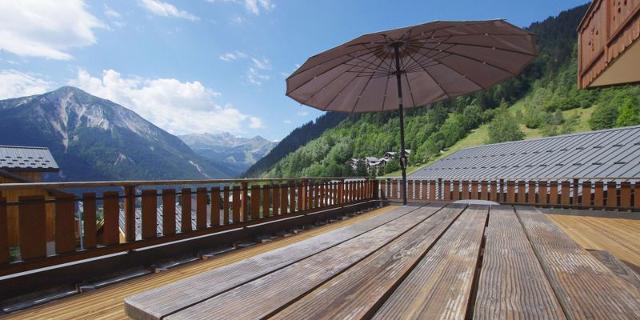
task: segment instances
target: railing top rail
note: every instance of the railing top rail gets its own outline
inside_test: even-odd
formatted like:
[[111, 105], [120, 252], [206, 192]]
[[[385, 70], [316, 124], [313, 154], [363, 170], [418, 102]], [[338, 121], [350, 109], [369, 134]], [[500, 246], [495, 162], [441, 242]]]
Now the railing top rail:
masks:
[[166, 180], [136, 180], [114, 181], [67, 182], [45, 182], [23, 183], [12, 183], [0, 184], [0, 190], [35, 188], [50, 188], [54, 189], [75, 188], [104, 187], [125, 187], [148, 186], [177, 185], [191, 185], [214, 184], [248, 183], [271, 182], [293, 181], [312, 180], [350, 180], [367, 179], [363, 177], [291, 177], [287, 178], [255, 178], [233, 179], [220, 179]]
[[[500, 177], [496, 178], [484, 177], [467, 178], [463, 177], [407, 177], [408, 180], [434, 180], [434, 181], [439, 179], [452, 181], [454, 180], [463, 181], [461, 180], [474, 181], [495, 181], [502, 180], [521, 181], [523, 180], [528, 181], [532, 180], [536, 181], [540, 180], [547, 181], [557, 180], [555, 181], [568, 180], [605, 180], [609, 181], [616, 180], [640, 181], [640, 177]], [[375, 179], [379, 180], [401, 179], [402, 177], [399, 176], [395, 177], [378, 177]]]

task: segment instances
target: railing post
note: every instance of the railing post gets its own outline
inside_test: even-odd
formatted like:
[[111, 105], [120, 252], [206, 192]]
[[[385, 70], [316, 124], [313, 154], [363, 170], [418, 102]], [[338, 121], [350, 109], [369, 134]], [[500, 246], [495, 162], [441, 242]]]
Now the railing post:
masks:
[[21, 257], [24, 260], [35, 258], [41, 258], [45, 257], [47, 253], [46, 234], [45, 204], [43, 196], [21, 196], [18, 198], [19, 204], [19, 231], [20, 236], [19, 240]]
[[119, 244], [119, 196], [118, 192], [103, 192], [103, 211], [104, 217], [103, 232], [103, 236], [102, 243], [107, 246]]
[[526, 187], [526, 184], [524, 180], [521, 180], [517, 182], [518, 189], [517, 198], [517, 203], [524, 204], [526, 203], [527, 195], [525, 191]]
[[170, 236], [175, 235], [176, 231], [176, 193], [175, 189], [165, 189], [162, 191], [163, 217], [163, 236]]
[[550, 181], [549, 184], [549, 202], [548, 200], [549, 205], [553, 207], [558, 205], [559, 204], [558, 197], [558, 182], [556, 181]]
[[226, 184], [223, 188], [223, 219], [224, 225], [228, 225], [231, 223], [231, 219], [230, 210], [231, 210], [230, 205], [230, 187]]
[[272, 215], [277, 217], [280, 213], [279, 214], [280, 206], [280, 189], [278, 185], [272, 184], [271, 183], [272, 193]]
[[631, 209], [631, 186], [630, 182], [626, 181], [625, 181], [621, 183], [620, 192], [620, 203], [619, 208], [622, 209], [626, 210]]
[[582, 186], [582, 194], [580, 204], [582, 208], [590, 208], [591, 206], [591, 182], [589, 181], [583, 181]]
[[636, 210], [640, 209], [640, 181], [636, 181], [634, 184], [634, 209]]
[[157, 193], [155, 189], [150, 189], [148, 190], [143, 190], [142, 193], [142, 235], [142, 239], [151, 239], [157, 237]]
[[197, 188], [196, 193], [196, 226], [197, 230], [202, 230], [207, 228], [207, 188]]
[[479, 199], [478, 192], [478, 181], [474, 180], [472, 180], [471, 183], [471, 193], [469, 199], [471, 199], [475, 200]]
[[57, 254], [61, 254], [75, 251], [76, 244], [75, 231], [75, 204], [73, 195], [65, 195], [57, 196], [55, 200], [55, 248]]
[[249, 211], [248, 206], [249, 208], [248, 189], [248, 184], [246, 181], [242, 181], [240, 186], [241, 190], [240, 208], [240, 212], [241, 218], [240, 216], [239, 222], [244, 221], [248, 221]]
[[482, 180], [481, 182], [480, 180], [480, 199], [483, 200], [489, 200], [488, 183], [486, 180]]
[[594, 207], [599, 209], [604, 208], [604, 185], [602, 181], [596, 181], [594, 184]]
[[221, 210], [220, 201], [220, 188], [216, 186], [211, 188], [211, 217], [210, 221], [212, 226], [220, 226], [221, 224], [220, 214]]
[[82, 243], [83, 249], [90, 249], [95, 248], [97, 243], [97, 239], [96, 202], [96, 193], [83, 193], [83, 210], [82, 214], [83, 226], [83, 241]]
[[570, 206], [571, 205], [570, 200], [570, 188], [571, 184], [570, 181], [566, 180], [561, 182], [561, 203], [562, 207], [566, 208]]
[[510, 180], [507, 180], [506, 185], [507, 183], [507, 196], [506, 203], [510, 204], [514, 204], [516, 202], [515, 195], [515, 182]]
[[609, 181], [607, 184], [607, 199], [606, 204], [608, 209], [613, 209], [617, 207], [617, 183], [614, 181]]
[[250, 208], [251, 216], [251, 220], [254, 221], [258, 220], [260, 217], [260, 185], [254, 184], [251, 187], [251, 204]]
[[500, 203], [499, 196], [498, 188], [498, 184], [497, 181], [493, 180], [491, 181], [490, 182], [490, 201], [496, 202]]
[[10, 254], [9, 250], [8, 233], [7, 208], [6, 199], [0, 196], [0, 265], [2, 265], [9, 262]]
[[436, 198], [433, 200], [444, 200], [443, 193], [443, 182], [441, 178], [438, 178], [437, 183], [437, 191]]
[[537, 202], [538, 204], [543, 206], [547, 206], [549, 202], [548, 199], [548, 193], [547, 182], [545, 181], [539, 181], [538, 184], [538, 198]]
[[125, 219], [125, 238], [127, 242], [134, 242], [136, 237], [135, 232], [136, 232], [135, 223], [135, 209], [136, 195], [135, 186], [125, 186], [124, 189], [125, 205], [124, 203]]
[[184, 233], [192, 231], [192, 203], [191, 188], [183, 188], [181, 191], [181, 232]]
[[266, 218], [272, 216], [270, 212], [270, 207], [271, 203], [270, 198], [271, 197], [270, 192], [270, 185], [263, 185], [262, 188], [262, 218]]
[[235, 185], [237, 186], [233, 186], [232, 193], [232, 208], [233, 224], [237, 224], [243, 221], [242, 214], [243, 216], [242, 209], [241, 190], [240, 188], [242, 187]]
[[528, 204], [533, 205], [534, 205], [537, 203], [536, 198], [536, 183], [534, 180], [530, 180], [529, 182], [528, 180], [528, 201], [527, 199]]

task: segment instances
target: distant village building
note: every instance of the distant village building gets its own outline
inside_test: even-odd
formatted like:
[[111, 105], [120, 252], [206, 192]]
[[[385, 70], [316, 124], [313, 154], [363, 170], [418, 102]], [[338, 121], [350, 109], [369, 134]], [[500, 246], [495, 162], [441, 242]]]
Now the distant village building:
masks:
[[[351, 166], [352, 170], [356, 170], [360, 161], [364, 161], [368, 172], [376, 171], [386, 166], [388, 162], [399, 158], [399, 152], [385, 152], [382, 158], [379, 158], [371, 156], [366, 157], [361, 159], [355, 158], [348, 160], [346, 164]], [[408, 156], [411, 154], [411, 150], [405, 150]]]
[[[0, 184], [9, 183], [17, 183], [38, 182], [42, 181], [44, 173], [59, 172], [58, 165], [47, 147], [33, 147], [0, 145]], [[24, 189], [0, 191], [0, 197], [4, 197], [7, 202], [16, 202], [21, 196], [44, 196], [49, 200], [54, 193], [59, 191], [36, 188]], [[10, 245], [18, 245], [19, 233], [19, 219], [17, 206], [8, 206], [7, 210], [8, 236]], [[54, 209], [52, 203], [46, 204], [47, 241], [52, 241], [54, 238]]]

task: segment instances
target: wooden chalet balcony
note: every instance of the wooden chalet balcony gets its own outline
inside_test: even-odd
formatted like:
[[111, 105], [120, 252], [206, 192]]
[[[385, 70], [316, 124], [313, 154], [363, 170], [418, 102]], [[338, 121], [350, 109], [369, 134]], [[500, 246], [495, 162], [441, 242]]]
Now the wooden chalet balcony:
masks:
[[[38, 289], [74, 283], [69, 297], [9, 314], [7, 318], [105, 318], [168, 319], [339, 318], [440, 317], [486, 319], [539, 317], [553, 319], [571, 318], [638, 319], [640, 308], [640, 236], [640, 182], [636, 179], [592, 179], [490, 180], [408, 180], [409, 206], [399, 206], [401, 180], [322, 178], [245, 180], [145, 181], [28, 184], [29, 188], [42, 188], [66, 191], [52, 197], [24, 197], [12, 202], [0, 201], [1, 301]], [[216, 248], [355, 213], [354, 217], [244, 249], [207, 256], [201, 252]], [[83, 280], [138, 264], [153, 269], [108, 286], [83, 284]], [[19, 243], [10, 245], [7, 239], [7, 212], [18, 208]], [[54, 206], [54, 241], [46, 240], [46, 205]], [[189, 255], [190, 263], [164, 268], [157, 261]], [[0, 184], [0, 192], [25, 188], [25, 184]], [[19, 304], [2, 304], [5, 312], [25, 308]], [[501, 205], [478, 205], [477, 200], [493, 201]], [[583, 216], [580, 212], [598, 212], [598, 217]], [[630, 263], [635, 272], [617, 259]], [[589, 252], [587, 248], [610, 251]]]
[[640, 82], [640, 38], [640, 0], [594, 0], [589, 8], [578, 29], [579, 42], [578, 71], [578, 84], [580, 88], [587, 88], [620, 84]]

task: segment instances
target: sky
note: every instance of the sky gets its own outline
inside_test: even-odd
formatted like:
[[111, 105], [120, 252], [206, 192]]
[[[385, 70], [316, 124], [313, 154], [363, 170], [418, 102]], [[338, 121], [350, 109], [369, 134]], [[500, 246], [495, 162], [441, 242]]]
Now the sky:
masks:
[[320, 111], [299, 104], [285, 96], [286, 78], [309, 57], [363, 34], [438, 20], [476, 20], [501, 18], [522, 27], [582, 4], [587, 0], [457, 0], [453, 1], [419, 0], [412, 1], [352, 0], [142, 0], [0, 0], [0, 99], [43, 93], [67, 85], [76, 86], [90, 93], [113, 101], [133, 110], [156, 125], [174, 134], [229, 132], [239, 136], [251, 137], [257, 135], [273, 140], [282, 139], [295, 128], [322, 115]]

